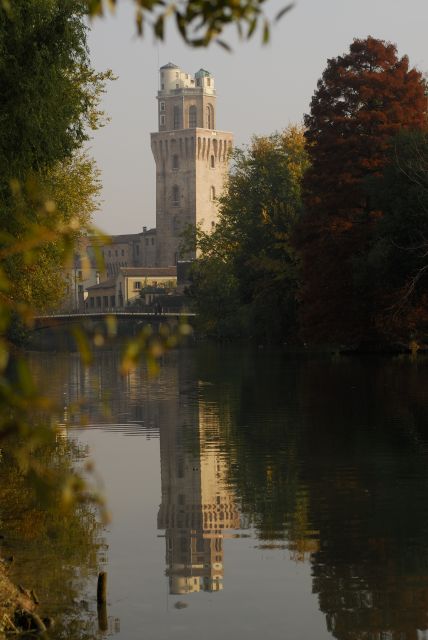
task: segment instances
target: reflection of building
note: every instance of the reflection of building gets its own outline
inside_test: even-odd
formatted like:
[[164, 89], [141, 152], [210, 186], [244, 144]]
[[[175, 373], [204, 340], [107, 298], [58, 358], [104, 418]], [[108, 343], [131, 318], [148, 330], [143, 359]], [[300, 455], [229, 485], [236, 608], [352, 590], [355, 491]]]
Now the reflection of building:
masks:
[[227, 535], [224, 530], [240, 528], [240, 519], [232, 495], [225, 483], [226, 463], [212, 437], [218, 430], [218, 421], [215, 415], [208, 413], [202, 404], [196, 405], [179, 411], [179, 419], [161, 423], [160, 430], [162, 501], [158, 516], [158, 528], [166, 530], [166, 560], [171, 594], [181, 594], [199, 591], [217, 591], [223, 589], [223, 540]]

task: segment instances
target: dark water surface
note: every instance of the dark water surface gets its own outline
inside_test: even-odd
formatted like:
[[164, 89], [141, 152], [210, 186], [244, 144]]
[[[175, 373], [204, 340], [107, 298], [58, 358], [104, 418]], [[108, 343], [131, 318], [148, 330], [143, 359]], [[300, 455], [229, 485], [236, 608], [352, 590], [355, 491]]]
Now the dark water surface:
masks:
[[[149, 380], [144, 365], [125, 377], [119, 376], [120, 355], [115, 352], [99, 352], [91, 368], [84, 368], [75, 354], [31, 354], [32, 367], [49, 396], [57, 400], [63, 425], [62, 442], [70, 461], [85, 455], [87, 446], [101, 477], [113, 520], [104, 530], [97, 524], [93, 510], [84, 506], [67, 519], [18, 500], [13, 508], [3, 508], [1, 526], [10, 533], [6, 547], [17, 553], [16, 579], [34, 583], [34, 552], [38, 550], [38, 595], [59, 622], [51, 638], [96, 638], [107, 634], [124, 639], [289, 639], [410, 640], [428, 637], [428, 362], [407, 359], [305, 358], [272, 352], [200, 347], [170, 353], [163, 359], [158, 377]], [[96, 573], [101, 568], [108, 572], [108, 632], [98, 632], [95, 596]], [[77, 428], [83, 419], [88, 428]]]

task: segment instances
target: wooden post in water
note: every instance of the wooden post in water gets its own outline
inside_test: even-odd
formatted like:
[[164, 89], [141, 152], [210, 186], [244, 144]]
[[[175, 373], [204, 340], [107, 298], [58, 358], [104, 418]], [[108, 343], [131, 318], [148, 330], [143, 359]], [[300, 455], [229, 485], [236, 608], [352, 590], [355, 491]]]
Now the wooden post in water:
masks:
[[97, 591], [97, 603], [99, 604], [106, 603], [107, 599], [107, 572], [100, 572], [98, 576]]
[[107, 597], [107, 572], [100, 572], [98, 576], [97, 591], [97, 604], [98, 622], [99, 630], [104, 632], [108, 630], [107, 606], [106, 607]]

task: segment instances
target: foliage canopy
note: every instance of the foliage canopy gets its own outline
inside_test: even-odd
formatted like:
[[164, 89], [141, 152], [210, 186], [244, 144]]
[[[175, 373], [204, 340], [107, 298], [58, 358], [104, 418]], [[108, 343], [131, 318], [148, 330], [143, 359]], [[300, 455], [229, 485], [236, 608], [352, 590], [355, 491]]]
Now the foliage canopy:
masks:
[[[134, 0], [136, 12], [136, 24], [139, 35], [143, 35], [148, 27], [156, 39], [164, 40], [167, 20], [173, 21], [182, 39], [188, 44], [195, 47], [202, 47], [214, 42], [229, 50], [229, 45], [219, 37], [227, 26], [235, 23], [240, 38], [250, 39], [260, 24], [262, 28], [262, 40], [264, 44], [269, 40], [271, 21], [263, 10], [268, 0], [244, 0], [237, 2], [233, 0], [186, 0], [180, 3], [173, 2], [166, 0]], [[89, 14], [93, 16], [102, 15], [107, 7], [114, 11], [118, 0], [85, 0]], [[273, 21], [278, 22], [292, 7], [294, 3], [288, 3], [278, 11]]]
[[358, 286], [369, 292], [374, 302], [373, 313], [378, 332], [391, 341], [425, 343], [428, 330], [428, 133], [424, 131], [402, 131], [394, 140], [394, 147], [390, 150], [391, 161], [385, 168], [381, 176], [372, 177], [366, 186], [373, 205], [382, 213], [375, 221], [372, 235], [365, 253], [353, 261]]
[[308, 162], [302, 128], [291, 126], [282, 132], [266, 137], [254, 137], [248, 148], [235, 150], [232, 157], [232, 168], [225, 190], [218, 200], [219, 210], [218, 222], [213, 233], [206, 234], [199, 231], [197, 239], [200, 255], [194, 267], [192, 293], [198, 314], [207, 333], [227, 337], [241, 335], [267, 341], [282, 341], [295, 332], [295, 301], [297, 282], [297, 259], [290, 240], [291, 233], [301, 210], [301, 179]]
[[33, 459], [28, 452], [54, 435], [46, 428], [30, 426], [28, 416], [48, 408], [48, 404], [34, 385], [25, 359], [11, 344], [17, 337], [16, 325], [28, 325], [36, 312], [58, 303], [64, 292], [63, 270], [67, 258], [72, 255], [75, 240], [89, 226], [91, 214], [97, 206], [99, 189], [98, 173], [93, 161], [82, 152], [82, 145], [88, 138], [90, 130], [103, 124], [103, 114], [98, 108], [99, 98], [111, 73], [97, 73], [91, 68], [86, 42], [85, 3], [66, 0], [16, 0], [12, 3], [0, 3], [0, 85], [3, 91], [0, 106], [0, 403], [0, 433], [2, 438], [12, 433], [22, 437], [16, 453], [22, 469], [31, 473]]

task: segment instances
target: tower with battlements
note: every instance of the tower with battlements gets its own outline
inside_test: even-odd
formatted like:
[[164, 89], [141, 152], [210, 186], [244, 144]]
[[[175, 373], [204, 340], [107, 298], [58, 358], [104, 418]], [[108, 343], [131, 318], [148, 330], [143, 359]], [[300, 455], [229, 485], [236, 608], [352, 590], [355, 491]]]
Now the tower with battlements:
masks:
[[[183, 71], [176, 65], [170, 63], [160, 68], [160, 88], [158, 92], [158, 132], [151, 134], [151, 146], [156, 164], [156, 213], [157, 243], [156, 260], [157, 266], [174, 266], [178, 260], [183, 231], [190, 225], [199, 226], [209, 233], [215, 226], [217, 218], [217, 199], [222, 191], [227, 172], [229, 154], [233, 140], [233, 134], [216, 129], [216, 94], [214, 77], [207, 71], [200, 69], [194, 76]], [[194, 254], [185, 256], [192, 258]]]

